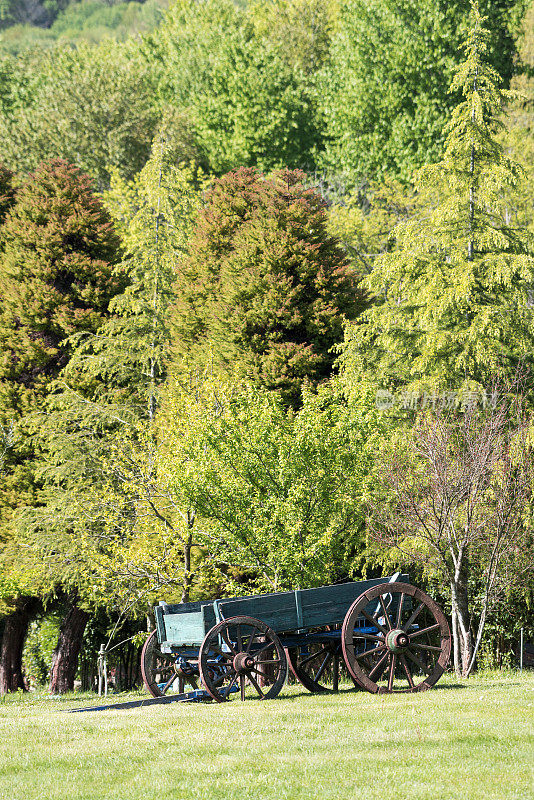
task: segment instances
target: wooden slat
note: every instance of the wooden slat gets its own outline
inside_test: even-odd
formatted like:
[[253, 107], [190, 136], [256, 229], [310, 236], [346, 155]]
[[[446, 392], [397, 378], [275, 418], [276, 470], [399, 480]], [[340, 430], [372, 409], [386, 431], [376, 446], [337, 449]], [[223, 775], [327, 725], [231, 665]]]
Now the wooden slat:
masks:
[[[369, 588], [388, 581], [387, 577], [365, 580], [298, 591], [298, 605], [295, 591], [217, 600], [222, 616], [227, 618], [240, 615], [251, 616], [264, 622], [277, 632], [282, 632], [341, 624], [349, 608], [357, 597]], [[200, 644], [206, 633], [216, 622], [215, 614], [212, 601], [202, 601], [191, 603], [157, 606], [155, 610], [159, 641], [177, 645]], [[401, 575], [397, 580], [409, 583], [408, 575]]]

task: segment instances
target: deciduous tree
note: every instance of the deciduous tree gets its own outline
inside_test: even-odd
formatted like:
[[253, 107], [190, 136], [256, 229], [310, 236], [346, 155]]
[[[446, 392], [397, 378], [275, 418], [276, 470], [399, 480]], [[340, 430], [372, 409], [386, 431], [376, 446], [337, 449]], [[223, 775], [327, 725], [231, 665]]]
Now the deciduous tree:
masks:
[[413, 428], [401, 436], [382, 452], [377, 464], [377, 493], [371, 507], [371, 529], [384, 547], [392, 547], [402, 561], [421, 563], [428, 574], [450, 588], [452, 609], [455, 665], [458, 673], [466, 678], [473, 670], [489, 613], [495, 604], [511, 586], [521, 587], [532, 586], [534, 557], [530, 507], [534, 474], [534, 461], [529, 430], [531, 423], [521, 398], [511, 403], [502, 389], [496, 390], [494, 403], [483, 412], [474, 405], [462, 415], [440, 411], [422, 413]]
[[[44, 591], [42, 567], [36, 559], [20, 557], [29, 550], [20, 548], [16, 520], [21, 507], [42, 504], [43, 481], [39, 471], [39, 456], [42, 447], [41, 420], [58, 374], [68, 361], [71, 351], [66, 339], [78, 330], [93, 331], [103, 322], [110, 298], [120, 289], [122, 279], [112, 276], [113, 264], [117, 259], [119, 243], [108, 214], [93, 192], [90, 179], [67, 162], [57, 160], [42, 165], [24, 183], [2, 229], [4, 246], [0, 259], [0, 288], [3, 300], [0, 316], [0, 336], [3, 357], [0, 363], [0, 391], [1, 425], [14, 430], [4, 462], [0, 503], [2, 513], [0, 536], [3, 544], [2, 563], [2, 595], [15, 599], [40, 589]], [[10, 649], [7, 641], [2, 647]]]

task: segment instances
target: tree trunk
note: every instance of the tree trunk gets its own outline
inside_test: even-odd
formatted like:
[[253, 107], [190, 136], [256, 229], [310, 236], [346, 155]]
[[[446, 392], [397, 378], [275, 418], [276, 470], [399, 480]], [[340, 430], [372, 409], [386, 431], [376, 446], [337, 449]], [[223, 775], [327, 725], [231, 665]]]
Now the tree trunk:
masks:
[[4, 628], [0, 650], [0, 695], [27, 689], [24, 678], [22, 663], [22, 657], [25, 639], [33, 610], [36, 602], [33, 598], [22, 598], [18, 604], [18, 608], [4, 619]]
[[459, 649], [460, 673], [462, 677], [467, 677], [473, 654], [473, 642], [470, 619], [467, 582], [463, 573], [456, 581], [451, 584], [452, 601], [456, 623], [458, 643]]
[[55, 694], [62, 694], [73, 690], [79, 655], [86, 625], [89, 619], [89, 614], [78, 607], [74, 602], [69, 609], [61, 625], [57, 644], [52, 657], [50, 681], [50, 693]]

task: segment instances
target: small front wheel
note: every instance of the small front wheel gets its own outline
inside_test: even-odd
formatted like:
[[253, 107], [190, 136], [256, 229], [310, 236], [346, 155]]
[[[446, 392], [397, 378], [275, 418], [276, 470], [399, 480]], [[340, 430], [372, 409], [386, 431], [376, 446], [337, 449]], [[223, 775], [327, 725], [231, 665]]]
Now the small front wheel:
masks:
[[287, 663], [285, 653], [278, 636], [264, 623], [248, 616], [237, 616], [221, 622], [213, 627], [206, 636], [200, 649], [199, 662], [201, 680], [211, 697], [218, 702], [229, 701], [239, 694], [241, 700], [245, 700], [247, 696], [261, 700], [274, 698], [278, 695], [285, 681], [287, 673]]
[[157, 631], [153, 630], [149, 635], [144, 645], [141, 656], [141, 671], [144, 685], [149, 694], [154, 698], [177, 693], [183, 693], [186, 685], [190, 685], [193, 690], [197, 688], [199, 675], [198, 664], [198, 648], [183, 648], [183, 652], [163, 653], [160, 648], [157, 636]]

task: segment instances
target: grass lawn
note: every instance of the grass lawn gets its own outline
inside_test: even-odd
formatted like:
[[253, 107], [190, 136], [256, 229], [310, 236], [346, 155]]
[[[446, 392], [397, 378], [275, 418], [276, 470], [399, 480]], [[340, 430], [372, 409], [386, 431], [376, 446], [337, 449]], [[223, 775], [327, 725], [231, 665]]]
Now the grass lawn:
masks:
[[0, 800], [191, 800], [327, 800], [331, 798], [378, 800], [534, 800], [534, 673], [525, 673], [490, 673], [459, 685], [452, 675], [442, 679], [434, 690], [418, 695], [375, 695], [345, 690], [334, 696], [305, 694], [296, 687], [286, 687], [278, 700], [223, 704], [175, 704], [130, 710], [66, 714], [66, 709], [89, 703], [75, 698], [10, 697], [0, 702]]

